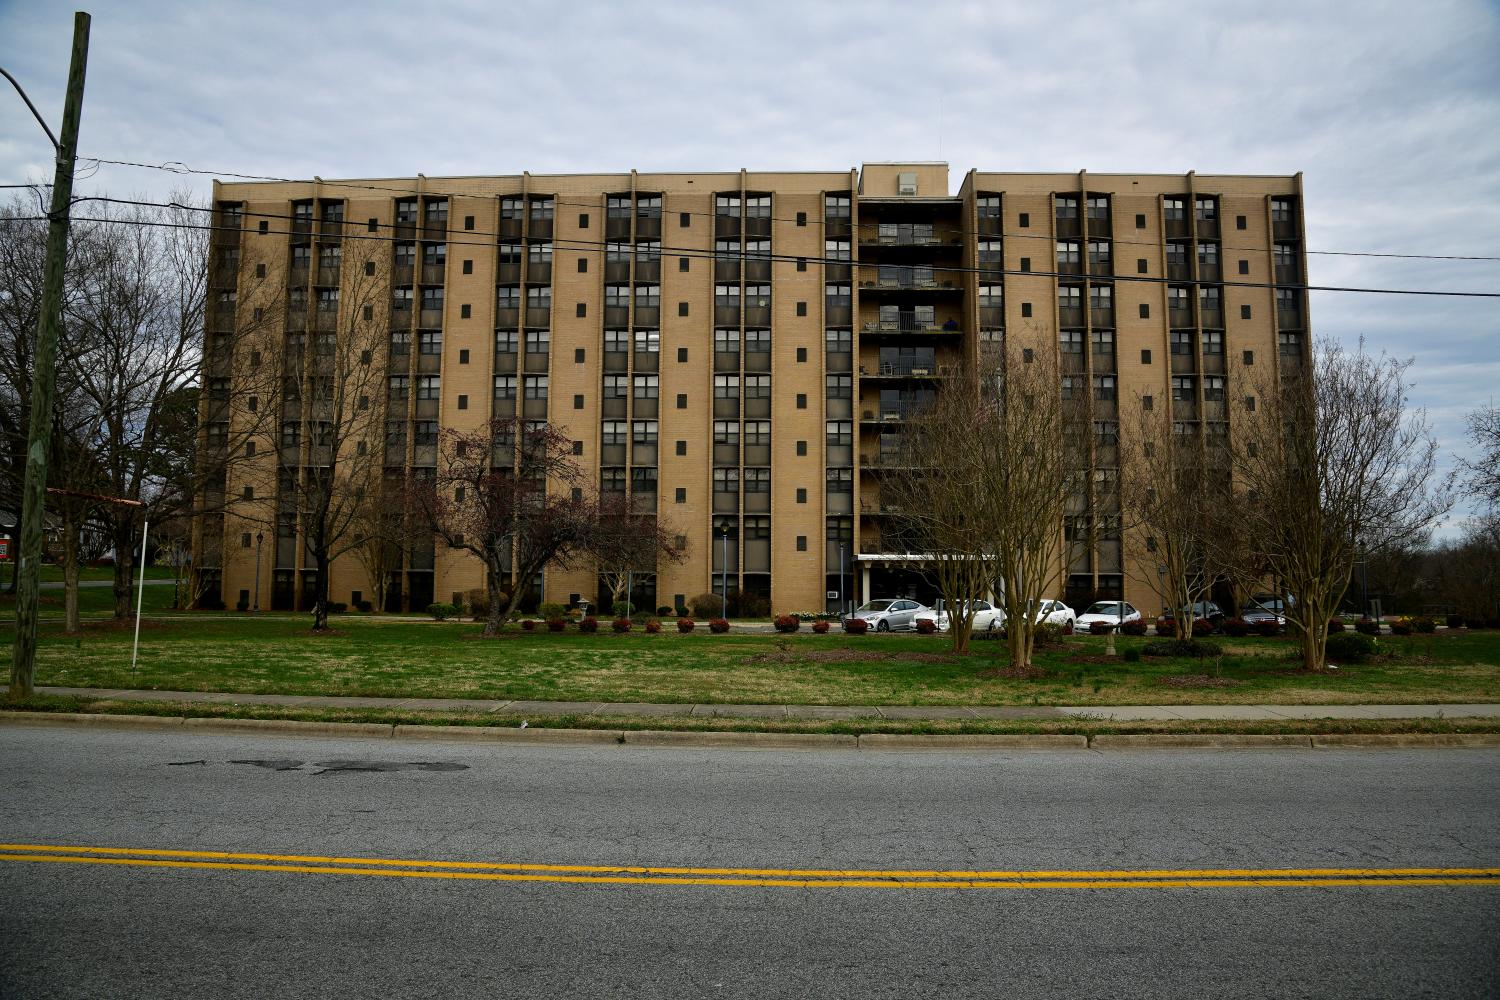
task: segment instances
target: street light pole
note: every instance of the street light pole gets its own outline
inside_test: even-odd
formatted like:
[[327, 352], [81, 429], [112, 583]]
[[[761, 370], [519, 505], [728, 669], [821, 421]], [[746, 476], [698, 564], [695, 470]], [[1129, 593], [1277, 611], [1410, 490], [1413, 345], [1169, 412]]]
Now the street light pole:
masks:
[[721, 530], [723, 542], [722, 547], [723, 554], [721, 574], [721, 618], [727, 619], [727, 585], [729, 529], [723, 526]]
[[847, 609], [845, 597], [845, 569], [846, 565], [845, 558], [845, 543], [841, 540], [839, 545], [840, 563], [839, 613], [842, 616], [847, 614]]
[[35, 664], [39, 565], [42, 551], [48, 452], [53, 420], [56, 357], [70, 220], [69, 215], [87, 62], [90, 16], [80, 11], [75, 14], [73, 42], [60, 141], [55, 139], [56, 157], [41, 308], [33, 354], [34, 367], [20, 531], [16, 625], [9, 693], [10, 698], [28, 697], [33, 693]]
[[257, 531], [255, 538], [256, 544], [256, 566], [252, 613], [259, 613], [259, 591], [262, 559], [261, 550], [263, 539], [263, 532]]

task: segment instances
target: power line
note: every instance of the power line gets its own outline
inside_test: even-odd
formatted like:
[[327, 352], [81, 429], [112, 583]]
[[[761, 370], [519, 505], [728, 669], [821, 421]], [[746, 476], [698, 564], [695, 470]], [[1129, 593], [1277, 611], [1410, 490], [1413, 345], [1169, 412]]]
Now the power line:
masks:
[[[235, 178], [239, 180], [296, 184], [313, 184], [393, 194], [451, 198], [471, 198], [480, 197], [469, 193], [438, 191], [424, 191], [407, 187], [395, 187], [348, 181], [335, 181], [318, 178], [300, 179], [191, 168], [179, 161], [171, 161], [161, 164], [102, 158], [89, 158], [93, 163], [108, 164], [163, 171], [177, 174]], [[1323, 250], [1304, 250], [1303, 254], [1316, 255], [1403, 259], [1476, 261], [1482, 262], [1500, 261], [1500, 256], [1411, 254], [1362, 251]], [[1033, 233], [1002, 232], [994, 235], [1007, 239], [1055, 240], [1055, 236]], [[1221, 249], [1239, 252], [1270, 253], [1265, 247], [1229, 245], [1220, 241]], [[599, 208], [595, 201], [574, 201], [553, 197], [554, 204], [585, 208]], [[1117, 244], [1158, 247], [1161, 243], [1144, 240], [1133, 240], [1111, 236], [1110, 241]], [[969, 235], [967, 230], [935, 226], [934, 231], [962, 237]], [[691, 211], [681, 214], [714, 219], [716, 213]], [[767, 217], [772, 221], [795, 224], [797, 220], [777, 217]]]
[[[1110, 283], [1131, 282], [1160, 285], [1209, 284], [1232, 288], [1272, 289], [1467, 298], [1500, 298], [1500, 292], [1449, 291], [1221, 280], [1210, 282], [1197, 282], [1165, 277], [1121, 274], [1095, 277], [1106, 278]], [[156, 227], [285, 236], [313, 235], [286, 230], [246, 230], [209, 223], [202, 225], [134, 219], [117, 219], [77, 216], [77, 220], [107, 224], [132, 224]], [[1001, 277], [1006, 276], [1051, 277], [1067, 280], [1086, 276], [1067, 272], [939, 265], [921, 265], [935, 272]], [[745, 256], [746, 261], [819, 264], [827, 266], [862, 267], [876, 266], [869, 263], [831, 258], [768, 253]], [[163, 203], [96, 196], [85, 200], [213, 213], [216, 209], [173, 202]], [[606, 254], [617, 245], [608, 241], [552, 240], [550, 245], [577, 252]], [[711, 249], [660, 246], [657, 253], [701, 259], [723, 260]], [[341, 234], [338, 238], [391, 243], [409, 243], [417, 241], [366, 232]], [[493, 248], [495, 243], [447, 238], [443, 242], [447, 245]], [[293, 216], [270, 213], [243, 213], [264, 218], [297, 221]], [[389, 224], [378, 224], [383, 228], [395, 228]], [[450, 238], [454, 233], [445, 229]]]

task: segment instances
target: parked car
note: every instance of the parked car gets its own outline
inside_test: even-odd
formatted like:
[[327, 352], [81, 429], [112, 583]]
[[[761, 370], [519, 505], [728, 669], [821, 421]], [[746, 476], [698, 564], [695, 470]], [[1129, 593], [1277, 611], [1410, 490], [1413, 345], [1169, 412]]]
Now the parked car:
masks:
[[1060, 625], [1066, 628], [1076, 628], [1077, 622], [1077, 615], [1074, 610], [1060, 601], [1052, 600], [1042, 600], [1036, 615], [1036, 622], [1040, 624], [1044, 623]]
[[935, 613], [929, 608], [914, 600], [908, 599], [878, 599], [867, 602], [858, 608], [848, 617], [862, 619], [868, 622], [869, 627], [881, 632], [896, 630], [914, 630], [916, 617], [935, 617]]
[[[973, 613], [972, 632], [991, 632], [1000, 628], [1004, 620], [1004, 611], [985, 600], [972, 601]], [[937, 609], [934, 620], [937, 630], [941, 632], [947, 632], [951, 624], [949, 612], [945, 609]], [[968, 607], [967, 603], [961, 606], [959, 618]]]
[[1139, 621], [1142, 617], [1140, 612], [1127, 602], [1117, 601], [1094, 602], [1077, 620], [1076, 627], [1086, 632], [1097, 621], [1113, 626], [1118, 626], [1128, 622]]
[[1278, 607], [1274, 609], [1253, 600], [1245, 605], [1240, 616], [1246, 623], [1257, 626], [1264, 622], [1273, 621], [1279, 626], [1284, 627], [1286, 623], [1285, 617], [1280, 607], [1281, 602], [1277, 601], [1271, 602]]
[[[1217, 604], [1211, 601], [1202, 601], [1193, 603], [1192, 610], [1194, 620], [1206, 620], [1216, 629], [1227, 617]], [[1158, 624], [1172, 625], [1175, 621], [1175, 609], [1168, 609], [1163, 611], [1158, 620]]]

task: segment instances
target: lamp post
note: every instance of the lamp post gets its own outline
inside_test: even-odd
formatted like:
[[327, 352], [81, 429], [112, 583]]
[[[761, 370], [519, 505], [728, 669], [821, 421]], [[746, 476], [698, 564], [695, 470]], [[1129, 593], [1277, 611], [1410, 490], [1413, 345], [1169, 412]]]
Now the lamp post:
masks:
[[729, 531], [726, 525], [725, 527], [721, 527], [722, 540], [721, 595], [721, 618], [727, 619], [727, 580]]
[[255, 538], [256, 545], [255, 568], [255, 580], [254, 585], [252, 613], [259, 613], [259, 593], [262, 557], [261, 552], [263, 540], [263, 532], [257, 531]]
[[839, 544], [840, 564], [839, 611], [841, 616], [848, 614], [845, 599], [845, 554], [846, 550], [845, 543], [841, 540]]

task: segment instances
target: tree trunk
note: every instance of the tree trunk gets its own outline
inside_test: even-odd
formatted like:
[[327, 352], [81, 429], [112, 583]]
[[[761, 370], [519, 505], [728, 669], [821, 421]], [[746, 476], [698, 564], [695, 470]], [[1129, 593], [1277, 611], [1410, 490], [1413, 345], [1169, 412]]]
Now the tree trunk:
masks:
[[129, 514], [112, 518], [114, 554], [112, 585], [114, 604], [114, 619], [118, 622], [130, 621], [134, 614], [131, 599], [131, 584], [136, 541], [133, 535], [133, 519]]
[[514, 592], [508, 602], [503, 599], [502, 577], [503, 573], [497, 558], [486, 569], [486, 583], [489, 600], [489, 611], [483, 634], [488, 637], [498, 635], [516, 599]]
[[[1329, 616], [1316, 605], [1306, 605], [1306, 619], [1301, 628], [1301, 643], [1304, 669], [1308, 671], [1319, 672], [1325, 669], [1326, 663], [1327, 626]], [[1295, 623], [1288, 621], [1289, 627], [1297, 627]]]
[[63, 570], [65, 601], [66, 631], [73, 634], [81, 630], [78, 601], [79, 569], [79, 525], [70, 518], [65, 520], [63, 528], [64, 534]]
[[957, 618], [950, 614], [951, 649], [955, 655], [965, 655], [969, 652], [972, 629], [972, 618]]
[[1030, 666], [1025, 634], [1025, 629], [1013, 620], [1007, 629], [1007, 644], [1013, 669], [1024, 669]]
[[329, 562], [325, 551], [320, 550], [315, 555], [316, 567], [314, 587], [313, 631], [326, 631], [328, 627], [328, 612]]

